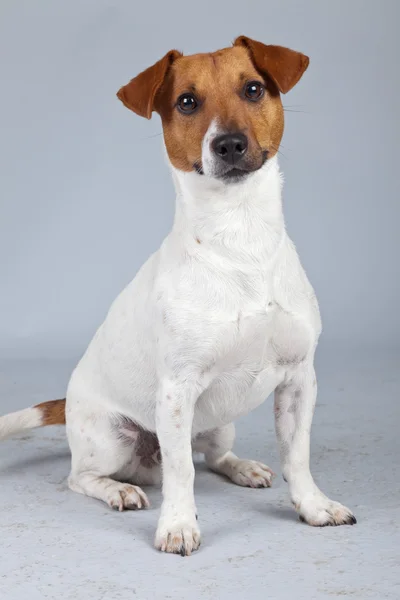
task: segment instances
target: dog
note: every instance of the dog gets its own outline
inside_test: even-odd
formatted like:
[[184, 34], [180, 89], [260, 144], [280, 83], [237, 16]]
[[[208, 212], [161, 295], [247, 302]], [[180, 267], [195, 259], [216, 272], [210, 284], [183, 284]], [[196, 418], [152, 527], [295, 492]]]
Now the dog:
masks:
[[313, 365], [321, 324], [317, 300], [285, 228], [281, 197], [282, 180], [277, 157], [285, 123], [281, 95], [290, 91], [308, 67], [309, 58], [299, 52], [239, 36], [230, 47], [211, 53], [186, 56], [174, 49], [119, 90], [117, 95], [124, 105], [139, 116], [150, 119], [155, 110], [161, 117], [165, 145], [176, 189], [176, 212], [172, 229], [157, 252], [150, 257], [124, 291], [117, 297], [70, 379], [65, 400], [53, 400], [0, 418], [0, 437], [38, 426], [65, 423], [72, 457], [69, 487], [74, 491], [102, 500], [116, 510], [148, 508], [149, 502], [140, 485], [162, 482], [163, 500], [155, 540], [157, 550], [188, 556], [201, 545], [194, 493], [193, 451], [202, 453], [209, 468], [241, 486], [269, 488], [274, 474], [269, 467], [257, 461], [240, 459], [232, 451], [235, 435], [234, 420], [258, 406], [274, 391], [274, 414], [283, 476], [289, 487], [290, 499], [302, 521], [314, 526], [353, 524], [357, 521], [349, 509], [323, 495], [310, 474], [310, 432], [318, 387]]

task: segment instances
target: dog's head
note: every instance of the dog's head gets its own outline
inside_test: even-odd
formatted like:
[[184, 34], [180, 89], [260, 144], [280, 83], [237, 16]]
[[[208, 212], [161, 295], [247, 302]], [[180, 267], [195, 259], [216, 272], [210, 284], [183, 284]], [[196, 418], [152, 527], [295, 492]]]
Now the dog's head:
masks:
[[166, 147], [170, 161], [176, 169], [187, 172], [192, 171], [226, 181], [237, 181], [262, 167], [265, 162], [277, 153], [282, 137], [284, 122], [280, 93], [286, 93], [297, 83], [308, 66], [309, 60], [305, 55], [283, 47], [263, 44], [243, 36], [235, 40], [233, 46], [213, 53], [184, 56], [176, 50], [169, 51], [163, 58], [140, 74], [119, 90], [118, 97], [130, 109], [139, 115], [150, 119], [154, 110], [161, 116]]

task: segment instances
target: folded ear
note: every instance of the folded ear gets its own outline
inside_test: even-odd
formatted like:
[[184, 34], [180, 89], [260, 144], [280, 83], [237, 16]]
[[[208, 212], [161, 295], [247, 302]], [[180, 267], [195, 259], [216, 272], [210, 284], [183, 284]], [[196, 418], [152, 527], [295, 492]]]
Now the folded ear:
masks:
[[267, 45], [251, 39], [245, 36], [240, 36], [234, 42], [234, 46], [243, 46], [247, 48], [254, 64], [260, 72], [268, 75], [274, 82], [280, 92], [285, 93], [291, 90], [300, 79], [307, 68], [309, 63], [309, 58], [303, 54], [284, 47], [272, 45]]
[[154, 108], [154, 102], [157, 92], [163, 83], [169, 69], [175, 59], [183, 55], [176, 50], [171, 50], [161, 59], [152, 66], [143, 71], [118, 91], [117, 96], [122, 101], [125, 106], [140, 116], [150, 119]]

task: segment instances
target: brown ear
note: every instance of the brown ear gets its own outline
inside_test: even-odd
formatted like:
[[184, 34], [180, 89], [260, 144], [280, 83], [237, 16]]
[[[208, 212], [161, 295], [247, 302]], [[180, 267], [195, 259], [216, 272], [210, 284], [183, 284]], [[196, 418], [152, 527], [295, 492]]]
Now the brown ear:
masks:
[[291, 90], [300, 79], [307, 68], [309, 63], [309, 58], [303, 54], [284, 47], [272, 45], [267, 45], [251, 39], [245, 36], [240, 36], [234, 42], [235, 46], [243, 46], [247, 48], [256, 67], [261, 73], [265, 73], [273, 80], [280, 92], [285, 93]]
[[176, 58], [183, 55], [176, 50], [171, 50], [161, 59], [152, 66], [143, 71], [118, 91], [117, 96], [122, 101], [125, 106], [140, 116], [150, 119], [154, 108], [154, 102], [156, 94], [164, 81], [166, 75], [169, 68]]

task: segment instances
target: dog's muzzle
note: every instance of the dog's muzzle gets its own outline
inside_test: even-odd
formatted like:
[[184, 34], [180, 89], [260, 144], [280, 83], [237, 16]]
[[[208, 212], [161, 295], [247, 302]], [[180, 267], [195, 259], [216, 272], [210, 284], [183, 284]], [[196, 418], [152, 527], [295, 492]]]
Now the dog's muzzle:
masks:
[[222, 162], [232, 168], [237, 166], [242, 161], [246, 154], [248, 149], [248, 138], [242, 133], [229, 133], [220, 135], [215, 138], [212, 143], [212, 150], [217, 160]]
[[213, 163], [212, 176], [222, 180], [234, 182], [239, 181], [262, 166], [267, 158], [268, 152], [264, 152], [260, 149], [256, 156], [253, 156], [254, 153], [249, 151], [249, 141], [246, 135], [240, 132], [218, 134], [210, 143], [210, 147]]

